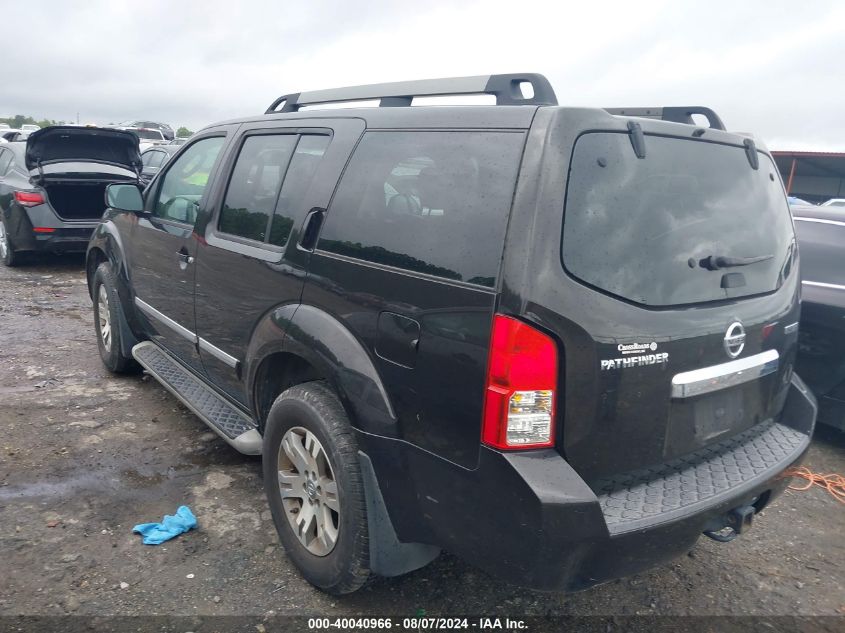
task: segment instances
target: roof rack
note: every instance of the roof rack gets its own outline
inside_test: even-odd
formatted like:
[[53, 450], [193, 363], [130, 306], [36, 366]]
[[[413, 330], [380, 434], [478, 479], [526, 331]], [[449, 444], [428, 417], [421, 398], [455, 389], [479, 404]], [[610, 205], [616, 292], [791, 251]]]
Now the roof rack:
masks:
[[700, 106], [674, 106], [670, 107], [604, 108], [609, 113], [615, 115], [659, 119], [666, 121], [696, 125], [691, 115], [698, 114], [706, 117], [710, 128], [726, 130], [724, 124], [718, 115], [711, 108]]
[[[471, 76], [386, 83], [286, 94], [275, 100], [264, 114], [299, 111], [300, 107], [321, 104], [379, 99], [381, 107], [410, 107], [414, 97], [488, 94], [496, 96], [496, 105], [557, 105], [557, 100], [552, 86], [543, 75], [534, 73]], [[533, 89], [533, 96], [527, 96], [523, 89], [527, 82]]]

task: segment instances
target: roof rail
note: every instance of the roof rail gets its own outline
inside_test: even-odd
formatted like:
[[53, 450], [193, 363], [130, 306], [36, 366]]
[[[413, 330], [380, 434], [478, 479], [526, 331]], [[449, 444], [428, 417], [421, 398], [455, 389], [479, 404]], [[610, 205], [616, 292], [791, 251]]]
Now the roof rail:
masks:
[[[496, 105], [557, 105], [555, 93], [550, 83], [543, 75], [534, 73], [471, 76], [397, 82], [377, 84], [286, 94], [275, 100], [264, 113], [295, 112], [304, 106], [342, 102], [380, 99], [380, 107], [406, 107], [412, 105], [413, 97], [490, 94], [496, 96]], [[529, 83], [533, 89], [533, 96], [524, 96], [523, 83]]]
[[718, 115], [711, 108], [700, 106], [669, 106], [665, 107], [605, 108], [608, 113], [615, 115], [659, 119], [673, 122], [696, 125], [696, 122], [692, 119], [692, 115], [699, 114], [706, 117], [710, 128], [726, 130], [724, 124]]

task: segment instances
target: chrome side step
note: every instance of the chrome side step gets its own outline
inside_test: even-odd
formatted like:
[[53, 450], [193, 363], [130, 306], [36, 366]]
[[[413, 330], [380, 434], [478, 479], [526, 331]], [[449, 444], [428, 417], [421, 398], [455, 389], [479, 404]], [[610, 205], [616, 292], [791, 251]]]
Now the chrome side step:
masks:
[[132, 347], [132, 356], [157, 380], [223, 439], [241, 453], [251, 455], [261, 455], [262, 439], [253, 420], [247, 415], [236, 408], [190, 372], [159, 346], [149, 340]]

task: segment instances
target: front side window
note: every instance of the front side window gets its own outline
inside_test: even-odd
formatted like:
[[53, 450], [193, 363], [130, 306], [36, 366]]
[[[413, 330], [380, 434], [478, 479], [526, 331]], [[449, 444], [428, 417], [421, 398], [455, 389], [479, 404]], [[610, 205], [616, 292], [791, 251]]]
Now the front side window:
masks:
[[652, 306], [679, 305], [720, 300], [770, 292], [778, 288], [791, 269], [794, 239], [789, 211], [775, 165], [767, 155], [758, 152], [759, 168], [753, 170], [744, 147], [697, 140], [645, 135], [645, 158], [637, 158], [627, 133], [587, 133], [578, 138], [573, 154], [564, 213], [562, 253], [564, 267], [575, 277], [603, 291], [636, 303]]
[[220, 215], [218, 227], [221, 232], [260, 242], [266, 242], [274, 210], [285, 173], [297, 142], [297, 135], [258, 135], [246, 137], [233, 169]]
[[172, 163], [162, 179], [152, 210], [154, 215], [160, 218], [191, 224], [195, 221], [199, 203], [206, 188], [210, 175], [224, 142], [224, 137], [208, 137], [200, 140], [188, 147], [176, 161]]
[[522, 132], [384, 132], [370, 131], [361, 141], [344, 175], [327, 215], [318, 246], [322, 250], [430, 275], [491, 287], [495, 284], [524, 138]]

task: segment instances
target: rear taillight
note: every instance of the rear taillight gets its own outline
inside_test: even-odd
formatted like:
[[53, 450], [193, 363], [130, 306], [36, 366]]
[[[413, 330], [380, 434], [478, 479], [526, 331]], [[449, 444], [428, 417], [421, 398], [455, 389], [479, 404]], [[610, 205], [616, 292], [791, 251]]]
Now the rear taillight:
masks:
[[551, 338], [530, 326], [511, 317], [495, 314], [492, 329], [483, 417], [482, 440], [485, 444], [500, 449], [519, 449], [547, 447], [554, 445], [554, 421], [558, 366], [557, 345]]
[[15, 201], [22, 206], [26, 207], [30, 207], [42, 204], [45, 202], [43, 195], [38, 192], [14, 191], [14, 195]]

